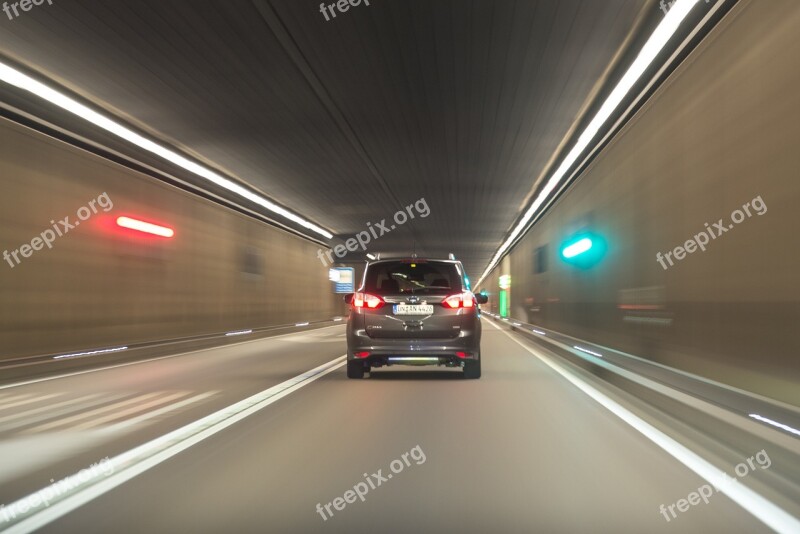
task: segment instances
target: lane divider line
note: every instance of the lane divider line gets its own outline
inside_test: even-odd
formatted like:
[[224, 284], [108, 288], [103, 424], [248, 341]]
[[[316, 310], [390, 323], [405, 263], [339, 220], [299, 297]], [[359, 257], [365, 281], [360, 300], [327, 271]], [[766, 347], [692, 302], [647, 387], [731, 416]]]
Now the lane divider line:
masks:
[[[271, 404], [345, 365], [346, 354], [218, 411], [108, 460], [114, 472], [106, 477], [101, 474], [91, 476], [68, 493], [60, 495], [51, 502], [50, 506], [40, 510], [31, 509], [26, 513], [17, 515], [16, 522], [2, 532], [6, 534], [27, 534], [39, 529], [85, 504], [95, 499], [196, 444], [222, 431], [241, 420], [260, 411]], [[30, 503], [45, 493], [55, 494], [55, 484], [46, 487], [5, 507], [11, 510], [29, 509]], [[77, 474], [70, 479], [77, 480]]]
[[[535, 351], [498, 326], [490, 322], [493, 326], [601, 405], [651, 441], [706, 481], [716, 486], [720, 480], [724, 479], [725, 473], [686, 447], [642, 419], [571, 372], [548, 357]], [[758, 493], [742, 484], [730, 484], [718, 489], [760, 521], [780, 534], [795, 534], [800, 532], [800, 520], [790, 514]]]

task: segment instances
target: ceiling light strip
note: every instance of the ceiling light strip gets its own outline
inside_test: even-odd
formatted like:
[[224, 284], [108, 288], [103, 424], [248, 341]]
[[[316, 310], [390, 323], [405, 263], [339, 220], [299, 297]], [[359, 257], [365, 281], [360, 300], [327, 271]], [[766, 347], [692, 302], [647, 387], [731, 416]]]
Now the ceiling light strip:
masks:
[[567, 172], [584, 151], [605, 123], [673, 36], [690, 11], [699, 0], [677, 0], [645, 44], [636, 58], [588, 125], [581, 134], [576, 143], [547, 182], [511, 233], [497, 251], [476, 285], [477, 288], [493, 269], [549, 196], [565, 177]]
[[100, 114], [71, 98], [45, 85], [0, 61], [0, 80], [29, 92], [129, 142], [250, 201], [297, 224], [329, 239], [333, 237], [332, 233], [213, 171], [190, 160], [174, 151], [160, 145], [138, 134], [132, 130]]

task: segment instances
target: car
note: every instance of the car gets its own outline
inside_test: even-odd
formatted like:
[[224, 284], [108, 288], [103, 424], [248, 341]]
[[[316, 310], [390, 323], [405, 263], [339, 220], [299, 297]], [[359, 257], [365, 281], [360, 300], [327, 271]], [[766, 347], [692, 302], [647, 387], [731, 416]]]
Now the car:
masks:
[[356, 292], [345, 295], [344, 299], [350, 306], [347, 324], [347, 377], [359, 380], [374, 368], [395, 365], [432, 365], [462, 368], [464, 378], [476, 379], [481, 377], [481, 325], [479, 304], [486, 304], [487, 295], [471, 293], [462, 263], [456, 260], [410, 258], [381, 259], [367, 263], [360, 288]]

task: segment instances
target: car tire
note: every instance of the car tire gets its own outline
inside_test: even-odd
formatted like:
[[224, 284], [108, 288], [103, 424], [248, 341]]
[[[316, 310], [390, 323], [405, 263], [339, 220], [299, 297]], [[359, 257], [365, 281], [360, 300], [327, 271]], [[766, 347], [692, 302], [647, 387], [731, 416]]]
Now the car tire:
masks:
[[363, 362], [355, 360], [351, 360], [347, 362], [347, 374], [348, 378], [353, 379], [363, 379], [365, 372], [365, 368]]
[[481, 361], [480, 357], [476, 358], [478, 359], [465, 361], [463, 370], [464, 378], [469, 379], [479, 379], [481, 376]]

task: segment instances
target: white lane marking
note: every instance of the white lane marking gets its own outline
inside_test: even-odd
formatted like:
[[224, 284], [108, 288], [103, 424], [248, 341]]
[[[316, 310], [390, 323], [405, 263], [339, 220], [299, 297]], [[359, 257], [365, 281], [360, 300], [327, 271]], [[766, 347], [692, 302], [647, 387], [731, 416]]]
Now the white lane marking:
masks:
[[[67, 373], [50, 377], [37, 379], [6, 385], [0, 386], [0, 390], [2, 390], [59, 379], [86, 374], [146, 363], [183, 356], [196, 353], [232, 347], [239, 345], [267, 341], [284, 337], [296, 335], [296, 332], [289, 333], [263, 338], [246, 340], [239, 342], [231, 343], [215, 347], [200, 349], [131, 362], [71, 373]], [[334, 328], [344, 326], [342, 325], [330, 325], [332, 326], [322, 327], [314, 330], [323, 330], [329, 328]]]
[[55, 404], [49, 404], [46, 406], [40, 407], [33, 409], [15, 413], [4, 417], [0, 417], [0, 423], [11, 421], [15, 419], [24, 418], [43, 412], [55, 410], [61, 407], [73, 404], [93, 398], [102, 395], [100, 394], [91, 394], [86, 396], [75, 398]]
[[41, 432], [53, 429], [59, 427], [67, 427], [71, 424], [86, 419], [90, 419], [98, 415], [111, 411], [115, 412], [119, 409], [129, 405], [142, 402], [162, 394], [162, 392], [151, 392], [153, 393], [144, 394], [113, 404], [104, 406], [88, 412], [83, 412], [68, 418], [58, 420], [28, 429], [23, 433], [27, 434]]
[[[637, 416], [577, 376], [548, 357], [535, 351], [498, 326], [490, 323], [496, 328], [596, 401], [650, 440], [703, 479], [715, 486], [726, 476], [725, 472], [719, 469], [686, 447]], [[720, 485], [719, 490], [763, 523], [779, 533], [794, 534], [800, 532], [800, 521], [790, 514], [758, 493], [742, 484], [730, 484], [724, 486]]]
[[148, 420], [182, 408], [185, 406], [199, 402], [211, 396], [219, 394], [219, 391], [206, 392], [184, 400], [144, 414], [109, 426], [103, 429], [104, 431], [115, 432], [134, 426]]
[[70, 428], [70, 431], [79, 431], [97, 427], [109, 422], [123, 419], [127, 416], [140, 413], [149, 409], [154, 408], [186, 396], [191, 392], [178, 392], [164, 397], [159, 397], [143, 404], [139, 404], [125, 410], [119, 411], [115, 411], [103, 417], [95, 418]]
[[[115, 457], [109, 460], [114, 469], [112, 474], [102, 479], [92, 478], [77, 485], [75, 490], [50, 502], [50, 506], [40, 510], [30, 509], [25, 514], [18, 514], [19, 521], [2, 532], [9, 534], [27, 534], [39, 529], [68, 513], [93, 500], [196, 444], [218, 433], [241, 420], [256, 413], [271, 404], [345, 365], [346, 354], [305, 373], [270, 388]], [[30, 508], [29, 500], [44, 493], [55, 494], [55, 483], [20, 499], [5, 508], [12, 509]]]
[[42, 396], [35, 396], [31, 398], [0, 406], [0, 411], [2, 411], [11, 408], [22, 406], [27, 404], [31, 404], [37, 402], [45, 401], [61, 395], [61, 392], [56, 394], [50, 394]]

